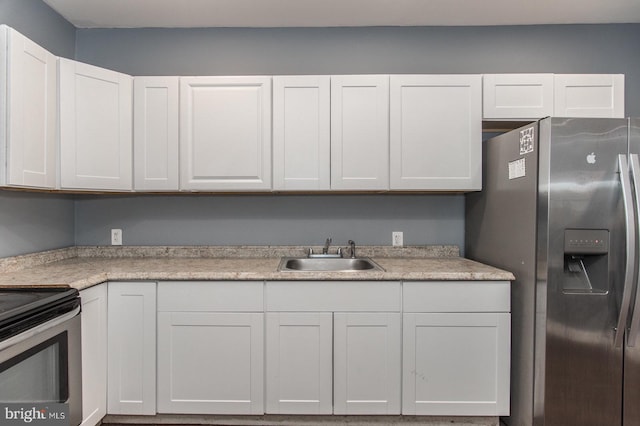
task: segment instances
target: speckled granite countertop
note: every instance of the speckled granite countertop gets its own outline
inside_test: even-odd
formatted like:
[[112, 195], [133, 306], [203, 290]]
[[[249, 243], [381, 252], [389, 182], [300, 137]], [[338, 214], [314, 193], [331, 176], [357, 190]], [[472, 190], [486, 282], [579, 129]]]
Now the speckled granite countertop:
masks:
[[0, 287], [27, 286], [68, 286], [81, 289], [107, 281], [146, 280], [375, 280], [397, 281], [418, 280], [514, 280], [511, 273], [460, 257], [456, 246], [431, 246], [396, 249], [391, 247], [373, 246], [360, 247], [358, 255], [370, 257], [385, 270], [383, 271], [333, 272], [277, 272], [278, 265], [282, 256], [304, 257], [304, 249], [299, 247], [274, 246], [228, 247], [74, 247], [10, 258], [0, 259]]

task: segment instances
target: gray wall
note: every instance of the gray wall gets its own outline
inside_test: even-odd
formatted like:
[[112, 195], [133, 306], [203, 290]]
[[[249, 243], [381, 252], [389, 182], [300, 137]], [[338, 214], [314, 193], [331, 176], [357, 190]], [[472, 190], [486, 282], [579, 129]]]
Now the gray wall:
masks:
[[243, 245], [301, 245], [322, 244], [326, 238], [332, 237], [335, 244], [345, 245], [350, 238], [361, 244], [391, 245], [391, 231], [404, 231], [405, 244], [453, 244], [461, 246], [464, 242], [464, 197], [457, 195], [426, 196], [404, 195], [327, 195], [305, 196], [301, 195], [175, 196], [144, 195], [146, 196], [94, 197], [79, 200], [76, 205], [77, 224], [76, 241], [78, 245], [109, 244], [110, 228], [122, 228], [124, 245]]
[[[0, 189], [0, 257], [17, 255], [37, 251], [70, 246], [74, 245], [74, 201], [70, 196], [8, 191]], [[73, 56], [75, 51], [75, 28], [60, 16], [39, 0], [0, 0], [0, 23], [13, 27], [57, 55], [66, 56]]]
[[[571, 26], [372, 28], [206, 29], [81, 29], [77, 31], [77, 59], [134, 75], [334, 74], [343, 73], [479, 73], [502, 72], [626, 73], [627, 113], [640, 116], [640, 97], [631, 95], [640, 93], [640, 57], [637, 53], [640, 25], [575, 25]], [[80, 197], [76, 203], [76, 240], [78, 244], [107, 244], [110, 228], [122, 228], [124, 244], [317, 244], [330, 235], [340, 244], [351, 238], [362, 244], [390, 244], [391, 231], [404, 231], [406, 244], [456, 244], [463, 248], [464, 222], [464, 197], [460, 195], [431, 195], [241, 196], [184, 196]]]
[[0, 0], [0, 24], [7, 24], [56, 55], [71, 58], [75, 56], [75, 40], [76, 28], [41, 0]]
[[64, 196], [48, 194], [39, 194], [1, 190], [0, 195], [0, 257], [11, 256], [33, 252], [71, 246], [74, 246], [74, 202], [71, 196]]

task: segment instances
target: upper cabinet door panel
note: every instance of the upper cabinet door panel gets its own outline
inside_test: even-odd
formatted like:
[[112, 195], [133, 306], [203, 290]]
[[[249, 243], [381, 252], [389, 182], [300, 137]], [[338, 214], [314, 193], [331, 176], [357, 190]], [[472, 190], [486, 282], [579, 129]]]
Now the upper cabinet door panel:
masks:
[[574, 74], [555, 74], [555, 98], [554, 115], [561, 117], [589, 117], [624, 118], [624, 74], [594, 74], [590, 75]]
[[484, 74], [483, 79], [483, 119], [537, 119], [553, 115], [554, 75], [550, 74]]
[[180, 103], [181, 189], [196, 190], [271, 190], [271, 77], [182, 77], [180, 81]]
[[1, 83], [2, 109], [1, 146], [6, 159], [2, 161], [0, 183], [9, 185], [46, 188], [55, 188], [57, 156], [56, 144], [57, 108], [57, 68], [55, 56], [13, 29], [3, 26], [0, 30], [1, 46], [0, 61], [6, 73], [6, 80]]
[[132, 77], [124, 74], [66, 59], [59, 58], [60, 87], [60, 134], [61, 156], [61, 184], [62, 188], [116, 190], [131, 190], [132, 186]]
[[477, 190], [481, 189], [481, 135], [482, 129], [481, 106], [481, 75], [398, 75], [391, 76], [390, 147], [391, 190], [449, 190], [456, 191]]
[[179, 186], [178, 163], [178, 140], [179, 132], [178, 128], [179, 108], [179, 78], [174, 76], [159, 77], [135, 77], [134, 82], [134, 181], [136, 190], [178, 190]]
[[389, 190], [389, 75], [349, 75], [349, 76], [331, 76], [331, 188], [338, 190]]
[[273, 185], [275, 190], [330, 190], [330, 76], [281, 76], [273, 78], [273, 127], [273, 150], [274, 180]]

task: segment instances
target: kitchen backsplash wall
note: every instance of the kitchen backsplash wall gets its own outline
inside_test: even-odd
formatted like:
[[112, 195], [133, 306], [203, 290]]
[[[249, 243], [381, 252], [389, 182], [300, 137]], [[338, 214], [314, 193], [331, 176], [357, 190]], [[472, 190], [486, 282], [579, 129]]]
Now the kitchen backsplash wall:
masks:
[[124, 245], [322, 245], [327, 237], [332, 237], [334, 245], [346, 246], [349, 238], [361, 245], [391, 245], [392, 231], [403, 231], [405, 245], [434, 244], [453, 244], [462, 247], [464, 240], [464, 197], [460, 195], [270, 195], [169, 196], [159, 195], [137, 196], [93, 196], [76, 200], [76, 244], [81, 245], [94, 245], [109, 244], [110, 228], [122, 228]]
[[74, 199], [68, 195], [57, 195], [0, 190], [0, 257], [5, 257], [58, 248], [74, 246]]
[[[74, 200], [71, 196], [34, 193], [24, 193], [0, 190], [0, 257], [12, 256], [32, 252], [70, 246], [74, 244]], [[40, 0], [0, 0], [0, 24], [8, 24], [57, 55], [67, 56], [75, 54], [75, 28]]]

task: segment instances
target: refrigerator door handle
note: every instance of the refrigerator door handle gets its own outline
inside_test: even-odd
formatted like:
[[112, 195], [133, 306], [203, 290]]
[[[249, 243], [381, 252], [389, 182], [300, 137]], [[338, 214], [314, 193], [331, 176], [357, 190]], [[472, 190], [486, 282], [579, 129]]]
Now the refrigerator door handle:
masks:
[[[640, 275], [639, 273], [636, 283], [636, 292], [633, 310], [631, 314], [632, 315], [630, 323], [630, 327], [627, 339], [627, 345], [631, 347], [635, 346], [638, 340], [640, 329], [640, 295], [637, 290], [640, 283]], [[636, 217], [640, 218], [640, 162], [638, 154], [630, 154], [630, 162], [631, 174], [633, 183], [635, 199]]]
[[634, 212], [628, 161], [626, 155], [620, 154], [618, 158], [619, 171], [623, 200], [625, 221], [626, 245], [626, 258], [623, 293], [621, 305], [615, 330], [614, 345], [615, 348], [621, 348], [624, 342], [624, 337], [628, 318], [633, 286], [633, 278], [635, 266], [636, 252], [636, 245], [635, 212]]

